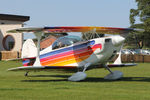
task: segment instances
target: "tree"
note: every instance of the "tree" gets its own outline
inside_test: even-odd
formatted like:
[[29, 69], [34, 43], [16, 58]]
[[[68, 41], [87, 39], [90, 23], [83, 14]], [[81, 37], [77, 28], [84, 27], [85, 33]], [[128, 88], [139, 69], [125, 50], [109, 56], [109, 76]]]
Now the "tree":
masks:
[[[141, 33], [140, 31], [140, 33], [136, 33], [137, 39], [138, 40], [143, 42], [144, 46], [149, 47], [150, 47], [150, 0], [136, 0], [137, 5], [137, 9], [131, 9], [130, 12], [130, 19], [131, 27], [134, 28], [141, 28], [145, 30], [145, 31]], [[140, 24], [136, 24], [135, 21], [136, 23], [136, 18], [139, 18], [141, 22]]]

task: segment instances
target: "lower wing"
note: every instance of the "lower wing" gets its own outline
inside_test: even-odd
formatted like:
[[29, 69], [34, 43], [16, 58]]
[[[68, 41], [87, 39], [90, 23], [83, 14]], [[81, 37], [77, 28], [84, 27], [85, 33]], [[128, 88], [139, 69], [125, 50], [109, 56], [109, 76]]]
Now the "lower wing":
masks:
[[[75, 66], [20, 66], [22, 67], [11, 68], [7, 70], [10, 71], [37, 71], [52, 70], [53, 69], [67, 71], [68, 70], [72, 71], [76, 71], [78, 68]], [[138, 65], [134, 63], [130, 63], [122, 64], [124, 63], [120, 64], [109, 64], [106, 66], [111, 67], [122, 67], [131, 66], [135, 66]]]
[[8, 71], [38, 71], [42, 70], [55, 69], [64, 69], [66, 70], [69, 69], [67, 70], [72, 69], [77, 69], [77, 67], [75, 66], [24, 66], [20, 67], [12, 68], [8, 69]]

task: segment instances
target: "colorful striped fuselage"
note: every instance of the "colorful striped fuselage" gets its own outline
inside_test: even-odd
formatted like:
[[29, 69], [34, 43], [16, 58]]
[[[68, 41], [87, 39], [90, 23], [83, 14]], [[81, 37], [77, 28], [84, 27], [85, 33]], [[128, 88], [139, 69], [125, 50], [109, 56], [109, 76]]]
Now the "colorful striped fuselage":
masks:
[[[44, 54], [41, 54], [40, 57], [40, 62], [42, 66], [79, 66], [81, 62], [82, 62], [91, 56], [96, 49], [102, 49], [102, 44], [100, 43], [96, 44], [95, 41], [96, 40], [91, 40], [93, 41], [89, 41], [81, 43], [76, 44], [71, 46], [58, 49], [54, 50], [51, 51]], [[26, 66], [33, 65], [33, 64], [35, 60], [35, 58], [31, 58], [29, 59], [24, 59], [23, 61], [23, 65]]]

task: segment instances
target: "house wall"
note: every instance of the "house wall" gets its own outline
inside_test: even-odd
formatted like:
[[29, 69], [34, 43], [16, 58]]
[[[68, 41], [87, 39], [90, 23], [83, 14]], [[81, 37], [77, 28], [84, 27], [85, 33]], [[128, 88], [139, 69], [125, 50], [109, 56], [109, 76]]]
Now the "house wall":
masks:
[[24, 22], [14, 21], [0, 20], [0, 51], [5, 51], [5, 50], [3, 46], [3, 40], [5, 36], [10, 35], [14, 38], [15, 42], [14, 48], [10, 51], [20, 51], [22, 47], [23, 35], [22, 33], [14, 33], [10, 34], [12, 33], [7, 33], [7, 31], [12, 29], [21, 28], [23, 23]]

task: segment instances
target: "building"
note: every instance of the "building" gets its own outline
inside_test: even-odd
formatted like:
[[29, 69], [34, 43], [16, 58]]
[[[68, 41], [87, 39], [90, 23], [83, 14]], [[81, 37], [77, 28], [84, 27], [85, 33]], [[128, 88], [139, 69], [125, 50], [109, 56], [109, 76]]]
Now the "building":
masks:
[[19, 28], [23, 27], [24, 23], [25, 22], [29, 20], [31, 18], [28, 16], [15, 15], [5, 14], [0, 14], [0, 51], [20, 51], [22, 47], [23, 38], [23, 34], [21, 33], [7, 33], [8, 30]]
[[40, 46], [41, 50], [46, 48], [53, 44], [53, 42], [58, 38], [54, 36], [48, 36], [48, 37], [42, 40], [40, 44]]

